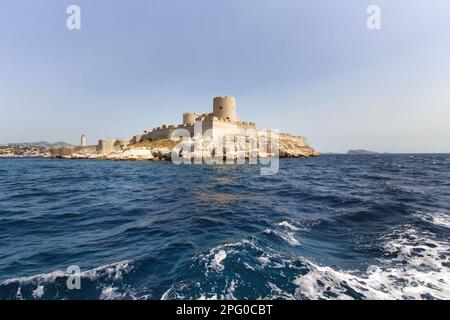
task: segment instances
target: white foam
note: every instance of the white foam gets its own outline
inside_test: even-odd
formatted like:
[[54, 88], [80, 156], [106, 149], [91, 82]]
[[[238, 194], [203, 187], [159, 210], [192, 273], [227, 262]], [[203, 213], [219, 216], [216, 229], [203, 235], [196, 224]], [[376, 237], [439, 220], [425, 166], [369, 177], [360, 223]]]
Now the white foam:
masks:
[[[55, 283], [56, 279], [65, 278], [69, 275], [65, 272], [58, 270], [48, 273], [38, 274], [33, 276], [12, 278], [4, 281], [0, 286], [11, 284], [18, 284], [16, 296], [17, 299], [22, 299], [22, 295], [21, 291], [23, 286], [30, 285], [35, 287], [32, 293], [32, 296], [37, 299], [42, 297], [45, 287], [51, 284]], [[130, 271], [133, 267], [128, 260], [106, 265], [105, 265], [79, 273], [80, 277], [94, 281], [101, 277], [107, 277], [98, 285], [103, 286], [106, 279], [113, 280], [118, 280], [122, 279], [123, 274]]]
[[300, 245], [299, 241], [296, 239], [293, 232], [281, 232], [270, 229], [266, 229], [264, 232], [268, 234], [273, 234], [280, 238], [292, 246], [296, 246]]
[[[228, 279], [221, 289], [215, 281], [216, 273], [210, 278], [210, 272], [221, 272], [225, 269], [224, 260], [229, 259], [246, 267], [247, 254], [251, 258], [258, 257], [251, 270], [279, 269], [279, 273], [269, 279], [266, 284], [269, 293], [259, 298], [264, 299], [424, 299], [432, 298], [439, 299], [450, 299], [450, 244], [444, 241], [436, 240], [433, 234], [422, 231], [411, 226], [404, 226], [381, 238], [385, 255], [376, 265], [369, 266], [366, 270], [341, 270], [327, 266], [322, 266], [303, 258], [287, 257], [282, 253], [262, 245], [254, 239], [220, 245], [193, 259], [205, 262], [205, 279], [198, 282], [178, 282], [163, 294], [162, 299], [184, 299], [188, 298], [213, 299], [235, 299], [237, 286], [247, 287], [249, 283], [242, 282], [243, 278], [238, 274], [232, 279]], [[282, 279], [290, 279], [296, 287], [284, 290], [276, 285], [278, 276]], [[266, 233], [273, 233], [280, 237], [292, 231], [279, 232], [267, 228]], [[290, 275], [284, 271], [288, 269]]]
[[163, 293], [163, 294], [160, 299], [161, 300], [169, 300], [170, 298], [170, 294], [171, 294], [173, 290], [173, 286], [171, 287]]
[[295, 238], [293, 233], [291, 232], [287, 232], [281, 235], [281, 237], [291, 245], [293, 246], [297, 246], [300, 245], [300, 242]]
[[293, 300], [295, 299], [294, 295], [287, 292], [281, 289], [277, 286], [271, 282], [268, 282], [268, 285], [271, 290], [271, 294], [270, 295], [263, 298], [263, 300], [271, 300], [280, 299], [289, 300]]
[[236, 298], [234, 295], [237, 285], [237, 280], [233, 279], [228, 284], [228, 280], [227, 283], [227, 287], [225, 295], [223, 295], [221, 296], [221, 300], [236, 300]]
[[44, 292], [44, 286], [42, 285], [38, 285], [36, 289], [32, 292], [32, 296], [37, 299], [41, 298], [43, 296]]
[[201, 294], [197, 300], [218, 300], [218, 298], [216, 294], [214, 294], [210, 296], [209, 297], [203, 294], [202, 295]]
[[423, 221], [424, 221], [443, 227], [450, 228], [450, 215], [449, 215], [442, 212], [429, 213], [420, 211], [416, 213], [416, 216]]
[[67, 275], [65, 272], [59, 271], [55, 271], [49, 273], [33, 275], [33, 276], [24, 277], [20, 277], [8, 279], [3, 282], [2, 285], [7, 285], [13, 283], [19, 283], [24, 284], [32, 282], [45, 283], [50, 283], [54, 282], [57, 278], [63, 277]]
[[224, 267], [223, 262], [227, 257], [227, 256], [231, 254], [235, 254], [239, 252], [239, 251], [235, 249], [245, 245], [253, 245], [251, 241], [246, 239], [236, 242], [223, 244], [213, 248], [209, 250], [208, 254], [200, 254], [198, 258], [205, 262], [205, 268], [207, 274], [210, 270], [220, 272], [224, 270], [225, 266]]
[[225, 250], [219, 250], [218, 252], [214, 254], [214, 257], [211, 264], [212, 268], [213, 268], [218, 271], [223, 271], [224, 267], [223, 263], [222, 265], [223, 260], [225, 260], [227, 256]]
[[21, 287], [19, 286], [16, 292], [16, 298], [18, 299], [22, 299]]
[[[127, 260], [116, 263], [105, 265], [92, 269], [80, 273], [82, 278], [88, 278], [92, 280], [96, 279], [101, 275], [105, 274], [109, 276], [114, 275], [115, 278], [121, 278], [124, 272], [128, 271], [132, 268], [130, 265], [130, 261]], [[2, 285], [6, 285], [12, 283], [20, 283], [24, 284], [29, 283], [53, 283], [56, 279], [61, 278], [67, 277], [69, 275], [63, 271], [58, 270], [48, 273], [44, 273], [26, 277], [20, 277], [8, 279], [3, 282]]]
[[270, 261], [270, 257], [264, 254], [265, 255], [260, 255], [262, 256], [258, 257], [258, 259], [262, 264], [263, 266], [267, 265]]
[[450, 246], [446, 243], [430, 240], [427, 236], [419, 233], [412, 227], [405, 230], [395, 232], [391, 235], [394, 239], [387, 242], [385, 248], [388, 253], [397, 255], [397, 257], [386, 261], [387, 266], [370, 266], [365, 273], [359, 274], [350, 271], [336, 270], [326, 266], [318, 266], [309, 261], [305, 261], [311, 271], [304, 275], [298, 277], [292, 282], [299, 287], [295, 291], [296, 298], [318, 299], [322, 298], [343, 299], [353, 299], [353, 296], [349, 293], [348, 288], [359, 294], [361, 299], [422, 299], [431, 297], [439, 299], [450, 299], [450, 271], [448, 267]]
[[283, 221], [279, 223], [278, 224], [278, 225], [284, 227], [293, 231], [298, 231], [301, 229], [293, 225], [287, 221]]
[[100, 299], [105, 300], [111, 300], [119, 298], [121, 295], [117, 293], [118, 289], [118, 288], [108, 286], [108, 287], [103, 288], [100, 297]]

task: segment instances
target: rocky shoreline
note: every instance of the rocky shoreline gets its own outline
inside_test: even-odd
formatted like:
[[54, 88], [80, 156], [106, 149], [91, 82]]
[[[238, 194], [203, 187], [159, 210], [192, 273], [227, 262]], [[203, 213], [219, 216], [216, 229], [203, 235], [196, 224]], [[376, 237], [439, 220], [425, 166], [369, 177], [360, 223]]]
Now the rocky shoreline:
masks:
[[[168, 139], [163, 139], [155, 141], [148, 141], [132, 144], [119, 151], [108, 153], [102, 153], [92, 148], [88, 147], [66, 155], [58, 153], [53, 158], [74, 159], [89, 159], [112, 160], [120, 161], [131, 160], [140, 161], [138, 160], [168, 161], [172, 161], [172, 149], [177, 148], [177, 144]], [[302, 140], [293, 136], [287, 136], [279, 139], [279, 149], [278, 156], [281, 158], [295, 158], [316, 157], [320, 155]], [[233, 152], [225, 153], [222, 156], [236, 160], [241, 159], [249, 159], [251, 155], [256, 158], [265, 158], [278, 155], [267, 152], [263, 152], [258, 149], [240, 151], [236, 144]], [[204, 150], [212, 150], [205, 146], [199, 151], [193, 151], [187, 152], [184, 150], [176, 150], [176, 154], [181, 158], [185, 160], [212, 158], [215, 156], [213, 152]], [[191, 150], [195, 150], [193, 138], [184, 140], [185, 145]]]
[[15, 146], [0, 146], [0, 158], [13, 158], [34, 157], [34, 158], [39, 157], [47, 158], [51, 157], [50, 149], [49, 147], [41, 146], [13, 145]]
[[[53, 147], [41, 146], [13, 145], [15, 146], [0, 146], [0, 158], [22, 158], [26, 157], [41, 158], [82, 159], [116, 160], [117, 161], [142, 161], [146, 160], [157, 161], [168, 161], [172, 160], [172, 151], [178, 144], [168, 139], [162, 139], [155, 141], [148, 141], [132, 144], [118, 151], [107, 153], [101, 152], [93, 146], [82, 148], [78, 147], [60, 146]], [[320, 155], [302, 140], [292, 136], [285, 136], [280, 138], [279, 143], [279, 150], [278, 154], [280, 158], [294, 158], [315, 157]], [[224, 153], [222, 156], [236, 160], [241, 159], [249, 159], [251, 155], [257, 158], [264, 158], [276, 155], [257, 149], [242, 151], [233, 151], [228, 154]], [[203, 151], [186, 152], [178, 149], [177, 154], [185, 160], [190, 159], [210, 157], [214, 157], [214, 154]], [[195, 143], [193, 139], [188, 139], [183, 142], [192, 150]], [[236, 144], [234, 150], [239, 150]], [[67, 149], [66, 153], [60, 151]]]

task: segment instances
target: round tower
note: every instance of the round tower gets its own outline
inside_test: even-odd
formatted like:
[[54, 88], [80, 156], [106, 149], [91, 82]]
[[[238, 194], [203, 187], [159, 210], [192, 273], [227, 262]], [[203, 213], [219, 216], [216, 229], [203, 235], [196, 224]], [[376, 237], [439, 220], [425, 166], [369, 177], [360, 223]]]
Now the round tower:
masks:
[[236, 113], [236, 101], [234, 97], [230, 96], [222, 96], [218, 97], [213, 98], [213, 116], [219, 118], [219, 119], [235, 121], [237, 120]]
[[86, 137], [83, 133], [83, 135], [81, 135], [80, 142], [80, 146], [86, 146]]
[[194, 123], [195, 123], [196, 117], [197, 119], [197, 115], [198, 114], [189, 112], [190, 113], [183, 113], [183, 125], [190, 125]]

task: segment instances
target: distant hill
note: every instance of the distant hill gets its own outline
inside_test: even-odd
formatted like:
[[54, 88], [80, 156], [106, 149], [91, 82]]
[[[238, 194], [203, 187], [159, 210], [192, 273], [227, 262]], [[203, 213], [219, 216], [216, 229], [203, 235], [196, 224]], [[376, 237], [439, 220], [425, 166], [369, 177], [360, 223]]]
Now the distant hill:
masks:
[[39, 146], [43, 147], [62, 146], [72, 146], [72, 145], [61, 141], [53, 143], [50, 143], [46, 141], [39, 141], [37, 142], [32, 142], [14, 143], [9, 143], [5, 145], [10, 146]]
[[379, 154], [378, 152], [370, 151], [362, 149], [358, 149], [356, 150], [350, 150], [346, 153], [348, 154], [363, 155], [370, 155]]

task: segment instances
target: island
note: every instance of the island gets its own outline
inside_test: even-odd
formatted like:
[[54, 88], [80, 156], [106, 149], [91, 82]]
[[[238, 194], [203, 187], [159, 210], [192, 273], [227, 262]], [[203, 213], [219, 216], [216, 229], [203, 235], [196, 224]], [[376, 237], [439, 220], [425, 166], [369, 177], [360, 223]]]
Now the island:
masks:
[[254, 122], [241, 121], [236, 114], [236, 99], [231, 96], [220, 96], [213, 99], [212, 113], [205, 113], [187, 112], [182, 115], [182, 123], [178, 125], [163, 125], [133, 136], [129, 139], [105, 140], [99, 140], [96, 145], [86, 145], [86, 136], [82, 134], [79, 146], [63, 145], [42, 147], [41, 152], [33, 155], [39, 154], [44, 157], [68, 159], [135, 160], [172, 160], [174, 154], [184, 159], [205, 158], [205, 155], [213, 157], [221, 156], [233, 159], [248, 159], [252, 157], [261, 158], [270, 157], [276, 155], [282, 158], [298, 158], [319, 156], [318, 152], [308, 145], [304, 137], [280, 132], [273, 130], [259, 129]]

